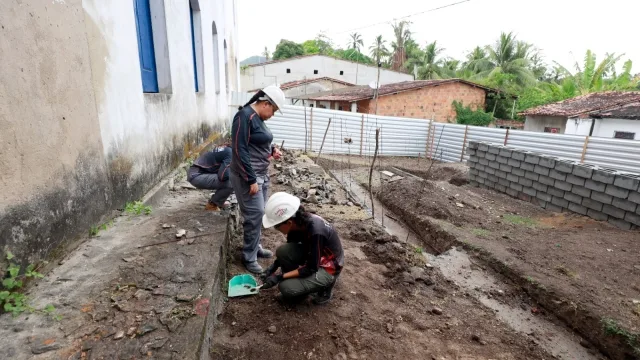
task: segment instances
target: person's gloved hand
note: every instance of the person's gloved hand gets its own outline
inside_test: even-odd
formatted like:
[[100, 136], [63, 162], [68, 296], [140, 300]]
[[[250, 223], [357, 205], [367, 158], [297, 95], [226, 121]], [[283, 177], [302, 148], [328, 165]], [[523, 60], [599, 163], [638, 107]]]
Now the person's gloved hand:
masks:
[[268, 289], [273, 287], [283, 280], [282, 275], [272, 275], [268, 277], [267, 278], [264, 282], [261, 289]]

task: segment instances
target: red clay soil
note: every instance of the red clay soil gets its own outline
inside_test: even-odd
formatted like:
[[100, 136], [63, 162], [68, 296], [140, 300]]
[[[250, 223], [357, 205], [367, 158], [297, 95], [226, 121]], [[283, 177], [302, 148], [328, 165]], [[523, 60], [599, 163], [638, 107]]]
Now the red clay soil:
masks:
[[445, 181], [429, 182], [409, 178], [384, 185], [379, 197], [388, 208], [399, 216], [421, 236], [427, 246], [436, 252], [445, 251], [452, 245], [464, 245], [520, 285], [538, 301], [614, 359], [638, 359], [640, 355], [640, 340], [637, 335], [640, 330], [640, 258], [640, 232], [619, 230], [605, 222], [599, 222], [586, 217], [567, 213], [560, 214], [549, 212], [530, 203], [521, 201], [493, 191], [466, 186], [458, 187]]
[[[515, 332], [496, 318], [493, 312], [443, 278], [438, 270], [427, 266], [425, 259], [416, 248], [386, 234], [370, 220], [350, 220], [334, 215], [344, 211], [342, 206], [326, 206], [314, 208], [319, 215], [334, 218], [333, 223], [340, 235], [345, 250], [346, 266], [335, 288], [333, 300], [326, 306], [316, 306], [307, 301], [294, 306], [283, 306], [274, 299], [278, 289], [263, 290], [256, 296], [229, 299], [219, 318], [210, 354], [213, 359], [296, 359], [548, 359], [553, 358], [530, 339]], [[245, 272], [239, 261], [240, 237], [236, 237], [230, 248], [230, 276]], [[272, 230], [264, 232], [263, 246], [273, 250], [286, 241], [282, 235]], [[274, 185], [272, 191], [289, 190], [281, 185]], [[263, 261], [263, 267], [270, 262]]]

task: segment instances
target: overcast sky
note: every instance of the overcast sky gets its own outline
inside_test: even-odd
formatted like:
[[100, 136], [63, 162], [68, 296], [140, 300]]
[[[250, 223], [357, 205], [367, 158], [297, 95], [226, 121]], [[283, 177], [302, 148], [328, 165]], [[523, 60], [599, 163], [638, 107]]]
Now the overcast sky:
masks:
[[[445, 48], [444, 55], [462, 59], [467, 51], [478, 45], [493, 44], [502, 32], [514, 31], [518, 39], [532, 43], [542, 50], [546, 62], [557, 61], [573, 71], [576, 59], [581, 62], [587, 49], [594, 51], [600, 61], [606, 52], [626, 55], [621, 59], [619, 66], [629, 58], [634, 62], [633, 73], [640, 73], [640, 46], [638, 42], [640, 31], [637, 22], [637, 16], [640, 12], [640, 0], [591, 0], [594, 4], [588, 5], [584, 0], [471, 0], [460, 4], [409, 18], [414, 37], [422, 46], [428, 41], [437, 40], [439, 45]], [[243, 60], [249, 56], [261, 54], [266, 45], [271, 53], [281, 38], [299, 42], [314, 38], [321, 31], [325, 31], [333, 40], [336, 46], [346, 47], [350, 32], [357, 31], [362, 35], [367, 55], [375, 36], [382, 34], [389, 44], [393, 39], [392, 27], [387, 23], [355, 30], [366, 26], [453, 3], [462, 0], [430, 0], [426, 1], [404, 0], [380, 1], [380, 6], [373, 6], [372, 0], [327, 0], [310, 2], [297, 0], [237, 0], [240, 43], [239, 59]]]

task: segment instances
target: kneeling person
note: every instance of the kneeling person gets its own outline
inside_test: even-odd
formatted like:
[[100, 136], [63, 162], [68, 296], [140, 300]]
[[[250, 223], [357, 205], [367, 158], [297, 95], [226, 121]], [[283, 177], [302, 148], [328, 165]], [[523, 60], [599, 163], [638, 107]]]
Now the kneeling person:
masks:
[[[287, 243], [279, 247], [276, 251], [276, 261], [266, 270], [263, 289], [267, 289], [278, 284], [283, 300], [292, 301], [303, 298], [310, 294], [316, 294], [313, 300], [315, 304], [322, 304], [331, 300], [333, 287], [344, 265], [344, 256], [341, 242], [337, 233], [333, 227], [321, 217], [307, 212], [300, 204], [300, 199], [285, 192], [279, 192], [272, 195], [267, 202], [263, 219], [263, 227], [268, 228], [273, 227], [287, 236]], [[277, 269], [281, 267], [281, 274], [275, 275]]]
[[226, 147], [218, 151], [210, 151], [197, 158], [189, 169], [187, 178], [188, 182], [199, 189], [216, 190], [206, 205], [206, 210], [218, 210], [224, 207], [226, 201], [233, 191], [229, 177], [229, 168], [232, 156], [232, 151], [230, 147]]

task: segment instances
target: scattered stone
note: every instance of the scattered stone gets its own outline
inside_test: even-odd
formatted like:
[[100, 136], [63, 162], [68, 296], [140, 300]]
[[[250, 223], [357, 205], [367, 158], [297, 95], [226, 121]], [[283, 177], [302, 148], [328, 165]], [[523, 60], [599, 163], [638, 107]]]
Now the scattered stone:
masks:
[[456, 206], [460, 208], [464, 208], [464, 204], [458, 202], [457, 201]]
[[152, 342], [148, 344], [148, 348], [153, 349], [159, 349], [163, 347], [166, 343], [168, 340], [168, 338], [164, 337], [160, 337], [162, 338], [157, 338]]
[[127, 336], [131, 336], [135, 334], [136, 330], [136, 328], [134, 327], [130, 327], [127, 332]]
[[277, 329], [275, 325], [270, 325], [268, 329], [269, 333], [276, 333], [277, 331]]
[[386, 326], [387, 331], [388, 333], [392, 333], [393, 331], [393, 325], [391, 323], [387, 323]]
[[108, 310], [100, 310], [95, 313], [94, 313], [92, 317], [94, 321], [98, 322], [106, 319], [109, 317], [110, 313]]
[[480, 338], [481, 337], [477, 334], [473, 334], [471, 338], [472, 340], [477, 342], [482, 345], [486, 345], [486, 342]]
[[124, 331], [121, 330], [117, 332], [114, 337], [114, 340], [118, 340], [123, 338], [125, 334]]
[[178, 318], [174, 316], [172, 316], [171, 311], [168, 311], [161, 316], [160, 321], [163, 325], [167, 326], [168, 330], [171, 332], [175, 332], [179, 327], [182, 323], [182, 321]]
[[435, 307], [430, 311], [434, 314], [437, 315], [441, 315], [443, 314], [443, 310], [437, 307]]
[[317, 194], [317, 190], [315, 189], [309, 189], [307, 194], [308, 196], [315, 195]]
[[196, 229], [200, 232], [204, 232], [205, 230], [205, 228], [201, 227], [200, 227]]
[[318, 199], [315, 194], [310, 194], [306, 199], [307, 202], [313, 204], [317, 204], [319, 203]]
[[353, 205], [355, 204], [350, 201], [348, 201], [346, 205], [350, 207], [355, 206]]
[[404, 272], [403, 274], [402, 272], [402, 279], [403, 283], [412, 284], [416, 283], [415, 282], [415, 280], [413, 276], [408, 272]]
[[188, 232], [184, 229], [180, 229], [176, 234], [176, 238], [180, 238], [179, 239], [186, 235], [186, 232]]
[[94, 341], [87, 340], [82, 343], [81, 350], [84, 352], [91, 350], [94, 347], [95, 343]]
[[425, 273], [425, 269], [420, 267], [414, 266], [409, 269], [409, 271], [411, 275], [415, 281], [424, 281], [426, 278]]
[[348, 359], [346, 354], [342, 352], [339, 353], [334, 356], [334, 360], [346, 360]]
[[165, 229], [171, 228], [171, 225], [166, 223], [162, 225], [162, 228]]
[[634, 299], [632, 299], [632, 303], [635, 305], [640, 305], [640, 300]]
[[275, 169], [280, 170], [282, 169], [282, 165], [280, 164], [276, 164], [274, 165]]
[[589, 349], [591, 346], [591, 344], [587, 341], [585, 339], [581, 339], [580, 344], [583, 347]]
[[235, 326], [237, 323], [235, 321], [230, 324], [233, 326]]
[[123, 261], [128, 262], [134, 262], [144, 260], [144, 258], [140, 256], [133, 256], [131, 257], [123, 258]]
[[135, 298], [139, 300], [146, 300], [150, 298], [151, 296], [151, 294], [147, 291], [142, 289], [138, 289], [134, 295]]
[[61, 345], [54, 339], [47, 339], [40, 342], [39, 342], [31, 347], [31, 352], [36, 355], [45, 353], [51, 351], [57, 350], [61, 348]]
[[176, 300], [180, 302], [191, 302], [195, 297], [195, 295], [191, 294], [179, 294], [176, 296]]
[[138, 336], [142, 336], [148, 333], [155, 331], [158, 328], [154, 325], [148, 323], [141, 327], [137, 330], [137, 334]]

